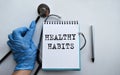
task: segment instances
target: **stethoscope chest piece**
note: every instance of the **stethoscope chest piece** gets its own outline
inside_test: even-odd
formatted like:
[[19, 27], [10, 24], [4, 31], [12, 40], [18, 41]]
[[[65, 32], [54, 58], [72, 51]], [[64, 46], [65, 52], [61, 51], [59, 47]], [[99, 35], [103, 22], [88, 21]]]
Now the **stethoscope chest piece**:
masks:
[[45, 4], [40, 4], [37, 9], [38, 13], [41, 17], [45, 17], [49, 16], [50, 12], [50, 8]]

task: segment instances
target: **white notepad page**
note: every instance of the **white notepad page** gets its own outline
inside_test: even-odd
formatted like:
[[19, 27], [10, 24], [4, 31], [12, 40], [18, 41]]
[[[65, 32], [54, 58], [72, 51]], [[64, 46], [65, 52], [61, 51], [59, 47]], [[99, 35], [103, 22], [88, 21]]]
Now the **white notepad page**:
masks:
[[42, 69], [45, 70], [80, 70], [80, 46], [79, 39], [80, 41], [79, 37], [78, 32], [79, 34], [79, 25], [77, 21], [62, 21], [58, 22], [49, 22], [43, 23], [43, 38], [42, 55]]

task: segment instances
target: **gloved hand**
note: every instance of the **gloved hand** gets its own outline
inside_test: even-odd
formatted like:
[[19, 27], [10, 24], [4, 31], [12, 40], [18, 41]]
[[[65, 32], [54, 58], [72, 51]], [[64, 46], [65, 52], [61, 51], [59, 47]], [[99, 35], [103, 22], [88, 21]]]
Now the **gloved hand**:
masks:
[[32, 40], [33, 35], [35, 30], [36, 25], [35, 21], [32, 21], [32, 22], [29, 28], [25, 27], [18, 28], [16, 29], [9, 35], [8, 36], [9, 39], [7, 43], [11, 49], [13, 54], [14, 60], [15, 60], [17, 64], [15, 68], [15, 70], [33, 70], [34, 68], [35, 63], [36, 59], [36, 54], [37, 50], [35, 45], [33, 41]]

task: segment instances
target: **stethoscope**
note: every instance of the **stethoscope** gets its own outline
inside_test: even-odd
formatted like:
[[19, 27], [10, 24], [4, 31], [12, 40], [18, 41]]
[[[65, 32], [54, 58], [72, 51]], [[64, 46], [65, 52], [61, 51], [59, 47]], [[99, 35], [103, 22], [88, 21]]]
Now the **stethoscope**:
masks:
[[[43, 21], [46, 22], [48, 18], [51, 16], [55, 16], [56, 18], [61, 19], [61, 17], [57, 15], [54, 15], [54, 14], [50, 14], [50, 10], [49, 7], [46, 4], [41, 4], [38, 7], [37, 11], [38, 11], [39, 16], [38, 16], [35, 21], [37, 23], [41, 16], [42, 18], [45, 18], [46, 17], [46, 19]], [[42, 66], [42, 59], [39, 56], [41, 52], [40, 48], [41, 49], [42, 33], [43, 33], [43, 28], [41, 30], [38, 46], [37, 50], [38, 52], [37, 52], [37, 62], [39, 64], [35, 72], [34, 75], [37, 75], [37, 73], [38, 73]], [[50, 14], [50, 15], [49, 15]]]
[[[36, 19], [35, 21], [37, 25], [39, 19], [41, 18], [45, 18], [44, 22], [46, 22], [48, 18], [52, 16], [58, 19], [61, 19], [61, 17], [57, 15], [53, 14], [50, 14], [50, 8], [45, 4], [40, 4], [37, 9], [38, 14], [39, 14]], [[42, 30], [43, 32], [43, 27], [41, 30], [38, 46], [37, 51], [37, 59], [36, 60], [39, 65], [38, 66], [34, 74], [34, 75], [38, 75], [37, 74], [42, 67], [42, 60], [39, 56], [41, 52], [40, 48], [41, 49], [42, 33], [43, 33]], [[13, 52], [11, 50], [0, 60], [0, 64]], [[82, 35], [85, 41], [85, 42], [81, 48], [79, 49], [81, 50], [85, 47], [86, 43], [86, 39], [84, 35], [82, 34], [84, 33], [80, 33], [78, 34]]]

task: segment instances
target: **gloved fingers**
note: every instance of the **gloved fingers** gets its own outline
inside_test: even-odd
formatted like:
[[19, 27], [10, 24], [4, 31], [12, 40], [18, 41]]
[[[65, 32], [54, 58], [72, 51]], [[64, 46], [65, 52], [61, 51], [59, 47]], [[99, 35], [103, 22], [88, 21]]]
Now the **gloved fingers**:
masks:
[[8, 46], [12, 47], [10, 46], [12, 46], [10, 42], [11, 41], [7, 41]]
[[12, 34], [13, 39], [16, 40], [20, 39], [25, 36], [25, 35], [28, 30], [28, 28], [26, 27], [20, 27], [22, 28], [18, 28], [13, 31]]
[[13, 41], [13, 37], [12, 34], [9, 34], [8, 37], [8, 39]]
[[31, 49], [34, 50], [34, 49], [37, 50], [37, 48], [33, 41], [31, 41]]
[[32, 21], [29, 27], [31, 29], [35, 30], [36, 26], [36, 22], [34, 21]]
[[14, 50], [13, 44], [12, 46], [10, 39], [9, 41], [7, 41], [8, 46], [13, 50]]
[[35, 21], [32, 21], [30, 25], [29, 29], [26, 34], [25, 37], [27, 39], [32, 39], [36, 26], [36, 25]]

